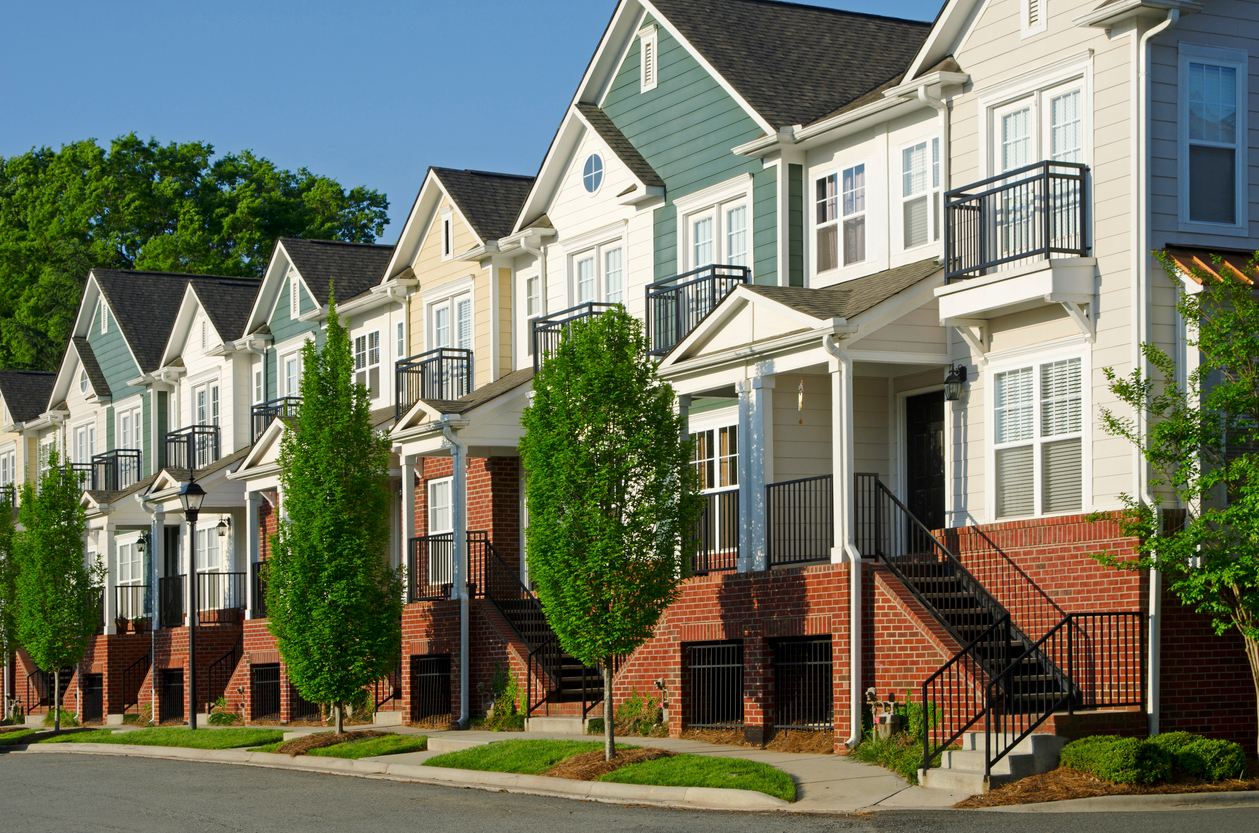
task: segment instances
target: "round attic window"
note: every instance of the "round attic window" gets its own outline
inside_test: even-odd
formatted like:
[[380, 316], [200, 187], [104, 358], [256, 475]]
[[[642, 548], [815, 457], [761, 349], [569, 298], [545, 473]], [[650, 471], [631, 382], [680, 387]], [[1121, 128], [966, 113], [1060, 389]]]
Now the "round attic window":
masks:
[[601, 157], [597, 154], [593, 154], [586, 160], [583, 171], [583, 182], [585, 189], [588, 192], [593, 194], [599, 190], [603, 179], [604, 167]]
[[81, 393], [87, 393], [89, 382], [86, 370], [81, 369], [79, 376], [79, 387]]

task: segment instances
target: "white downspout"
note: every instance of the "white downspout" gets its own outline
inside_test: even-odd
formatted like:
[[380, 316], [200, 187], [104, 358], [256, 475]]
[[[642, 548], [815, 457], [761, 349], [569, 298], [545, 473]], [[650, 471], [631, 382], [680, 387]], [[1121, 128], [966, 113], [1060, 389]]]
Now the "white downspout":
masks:
[[[920, 101], [935, 109], [938, 115], [940, 142], [940, 171], [941, 195], [949, 190], [950, 176], [950, 123], [947, 104], [941, 99], [928, 94], [926, 84], [917, 88], [918, 97]], [[943, 263], [946, 234], [940, 233], [941, 261]], [[940, 208], [940, 217], [944, 216], [943, 204]]]
[[470, 719], [469, 702], [469, 622], [470, 612], [467, 588], [468, 575], [467, 566], [466, 458], [467, 448], [450, 425], [448, 418], [443, 418], [442, 429], [446, 440], [451, 444], [452, 466], [452, 528], [454, 569], [453, 573], [454, 589], [460, 604], [460, 715], [458, 722], [460, 728], [466, 728]]
[[850, 750], [861, 742], [863, 697], [862, 690], [862, 660], [861, 557], [854, 544], [852, 519], [855, 515], [853, 457], [854, 453], [853, 420], [853, 366], [851, 357], [837, 344], [833, 333], [823, 337], [823, 348], [839, 362], [842, 380], [839, 397], [842, 410], [843, 448], [831, 451], [839, 458], [839, 476], [836, 485], [837, 500], [840, 510], [839, 533], [845, 558], [849, 565], [850, 597], [849, 601], [850, 731], [846, 744]]
[[[539, 301], [540, 305], [539, 316], [546, 315], [548, 304], [547, 265], [546, 261], [545, 244], [540, 243], [535, 247], [530, 245], [527, 234], [520, 239], [520, 246], [523, 251], [535, 257], [539, 265]], [[532, 344], [532, 331], [525, 333], [526, 340]], [[515, 286], [513, 280], [513, 296], [515, 293]]]
[[[1141, 35], [1134, 58], [1137, 92], [1135, 104], [1136, 114], [1133, 134], [1132, 165], [1134, 208], [1137, 230], [1137, 240], [1132, 253], [1132, 274], [1134, 286], [1133, 319], [1133, 367], [1147, 373], [1149, 368], [1140, 346], [1149, 339], [1150, 291], [1146, 265], [1149, 257], [1149, 140], [1147, 127], [1149, 107], [1149, 43], [1152, 38], [1174, 27], [1180, 18], [1180, 9], [1171, 9], [1164, 20]], [[1159, 711], [1161, 619], [1161, 574], [1153, 568], [1150, 572], [1148, 610], [1148, 652], [1147, 731], [1151, 736], [1159, 733]], [[1150, 490], [1147, 463], [1139, 450], [1134, 453], [1135, 467], [1135, 493], [1143, 503], [1154, 506], [1155, 500]], [[1144, 411], [1136, 414], [1138, 430], [1143, 435], [1147, 427]]]

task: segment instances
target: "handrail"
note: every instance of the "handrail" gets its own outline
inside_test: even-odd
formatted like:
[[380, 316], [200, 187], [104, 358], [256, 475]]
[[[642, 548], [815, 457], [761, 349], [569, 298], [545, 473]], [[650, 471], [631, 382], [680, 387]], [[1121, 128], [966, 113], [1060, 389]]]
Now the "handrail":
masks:
[[[960, 667], [964, 662], [971, 661], [975, 672], [990, 679], [991, 675], [984, 663], [973, 662], [980, 646], [997, 644], [997, 637], [1008, 630], [1010, 623], [1006, 614], [982, 632], [922, 683], [920, 704], [923, 710], [923, 769], [929, 769], [935, 757], [954, 743], [987, 712], [988, 702], [978, 698], [975, 684], [965, 679], [959, 684], [937, 684], [937, 680], [948, 679], [952, 676], [972, 676]], [[943, 700], [953, 707], [949, 712], [951, 716], [959, 703], [972, 706], [964, 712], [970, 715], [952, 733], [942, 739], [932, 749], [931, 736], [937, 726], [932, 726], [931, 703], [940, 708]], [[935, 698], [931, 697], [933, 685], [942, 689], [945, 696]], [[940, 735], [948, 731], [941, 716], [938, 726]]]
[[139, 481], [142, 467], [142, 451], [138, 449], [124, 449], [120, 448], [94, 455], [92, 459], [92, 490], [117, 491], [129, 488]]
[[123, 670], [122, 703], [123, 713], [130, 706], [139, 704], [139, 694], [143, 684], [143, 679], [148, 673], [150, 665], [150, 653], [145, 654]]
[[957, 196], [975, 197], [993, 193], [1001, 189], [993, 189], [987, 192], [979, 194], [969, 194], [971, 189], [1005, 181], [1035, 171], [1042, 171], [1049, 167], [1061, 167], [1075, 170], [1081, 175], [1088, 172], [1089, 168], [1087, 164], [1048, 160], [1044, 160], [999, 174], [945, 192], [946, 201]]
[[167, 432], [164, 438], [165, 467], [193, 471], [205, 468], [220, 458], [220, 426], [212, 424], [197, 424]]

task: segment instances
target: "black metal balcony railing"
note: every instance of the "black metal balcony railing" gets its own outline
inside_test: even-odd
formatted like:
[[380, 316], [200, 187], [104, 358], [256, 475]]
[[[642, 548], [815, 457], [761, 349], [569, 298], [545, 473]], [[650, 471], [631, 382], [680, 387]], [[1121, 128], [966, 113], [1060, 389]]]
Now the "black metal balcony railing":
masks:
[[400, 419], [420, 399], [439, 400], [455, 400], [467, 395], [473, 390], [473, 350], [443, 347], [397, 361], [395, 365], [395, 419]]
[[737, 569], [740, 535], [739, 490], [735, 488], [730, 490], [703, 494], [704, 502], [695, 531], [696, 544], [690, 571], [697, 575], [723, 571], [731, 571]]
[[446, 599], [450, 598], [454, 579], [453, 532], [414, 537], [409, 541], [408, 584], [408, 602]]
[[67, 475], [76, 479], [80, 487], [85, 490], [93, 488], [93, 465], [90, 461], [85, 463], [70, 463], [65, 465], [64, 468]]
[[577, 322], [603, 314], [618, 305], [609, 303], [587, 302], [534, 320], [532, 335], [533, 359], [535, 373], [539, 370], [543, 361], [558, 348], [566, 331]]
[[301, 403], [301, 397], [287, 396], [251, 406], [251, 444], [256, 442], [269, 425], [277, 418], [297, 418]]
[[184, 623], [184, 613], [183, 576], [178, 576], [159, 577], [159, 625], [163, 628], [174, 628], [181, 627]]
[[148, 616], [148, 585], [121, 585], [116, 588], [116, 614], [118, 618], [132, 619]]
[[243, 609], [246, 604], [245, 584], [246, 576], [245, 572], [198, 572], [198, 581], [197, 608], [199, 612], [239, 609]]
[[0, 504], [6, 504], [12, 509], [16, 509], [18, 505], [18, 488], [16, 484], [12, 483], [0, 485]]
[[1089, 249], [1087, 238], [1087, 166], [1075, 163], [1043, 161], [947, 192], [945, 199], [945, 251], [946, 279], [950, 281], [986, 275], [1002, 266], [1037, 258], [1048, 258], [1054, 255], [1087, 256]]
[[165, 436], [165, 466], [169, 468], [184, 469], [191, 471], [203, 469], [220, 458], [220, 428], [216, 425], [201, 424], [187, 427], [169, 432]]
[[268, 611], [266, 599], [267, 582], [269, 566], [267, 561], [253, 563], [251, 568], [253, 585], [253, 607], [252, 614], [253, 618], [268, 618]]
[[116, 491], [126, 489], [136, 484], [141, 479], [142, 453], [139, 449], [117, 449], [100, 454], [94, 455], [92, 459], [92, 490]]
[[824, 475], [766, 485], [767, 533], [767, 553], [769, 566], [815, 561], [829, 560], [834, 541], [833, 524], [832, 475]]
[[712, 264], [651, 284], [646, 289], [646, 331], [650, 340], [649, 351], [652, 355], [663, 355], [679, 343], [737, 286], [750, 282], [750, 267]]

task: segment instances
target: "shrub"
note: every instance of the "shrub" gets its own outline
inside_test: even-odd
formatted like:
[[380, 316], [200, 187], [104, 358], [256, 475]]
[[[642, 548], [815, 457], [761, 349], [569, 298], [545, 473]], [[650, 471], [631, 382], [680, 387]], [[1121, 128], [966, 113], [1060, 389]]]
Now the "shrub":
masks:
[[[918, 784], [918, 772], [923, 766], [922, 739], [903, 731], [888, 738], [877, 738], [869, 736], [851, 752], [850, 757], [857, 760], [878, 765], [895, 772], [912, 784]], [[938, 765], [938, 755], [933, 764]]]
[[1246, 773], [1246, 758], [1243, 748], [1238, 744], [1229, 741], [1212, 739], [1186, 732], [1174, 732], [1155, 736], [1148, 741], [1169, 755], [1173, 767], [1189, 775], [1209, 781], [1214, 781], [1244, 777]]
[[[72, 712], [62, 709], [60, 711], [60, 723], [62, 727], [78, 727], [78, 723], [77, 716]], [[45, 716], [42, 725], [50, 727], [54, 725], [54, 712], [50, 710]]]
[[510, 668], [497, 665], [489, 686], [494, 698], [493, 706], [479, 723], [480, 728], [496, 731], [522, 731], [524, 727], [524, 715], [519, 712], [518, 705], [520, 693], [518, 683]]
[[1060, 765], [1118, 784], [1151, 784], [1164, 781], [1170, 776], [1171, 758], [1165, 751], [1152, 742], [1135, 738], [1123, 738], [1115, 736], [1094, 736], [1071, 742], [1064, 747], [1060, 759]]

